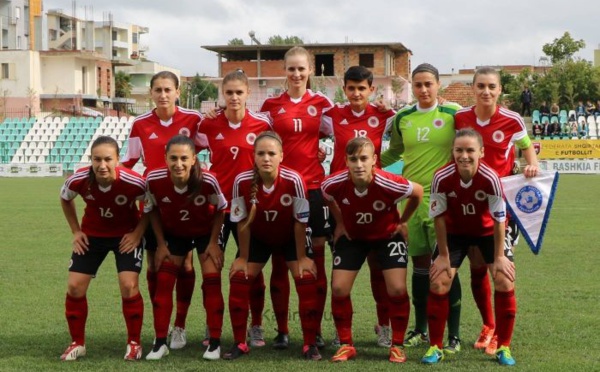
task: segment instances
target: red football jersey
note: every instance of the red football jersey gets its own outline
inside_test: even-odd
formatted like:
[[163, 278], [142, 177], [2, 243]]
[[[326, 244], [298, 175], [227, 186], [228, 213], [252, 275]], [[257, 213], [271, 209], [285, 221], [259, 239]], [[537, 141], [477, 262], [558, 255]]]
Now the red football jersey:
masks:
[[321, 124], [322, 111], [333, 106], [332, 101], [321, 93], [308, 90], [302, 98], [294, 100], [285, 92], [278, 97], [266, 99], [260, 111], [268, 112], [273, 122], [273, 129], [282, 137], [284, 155], [283, 164], [295, 170], [301, 174], [306, 182], [309, 189], [318, 189], [320, 184], [324, 177], [324, 170], [318, 159], [319, 139], [322, 133], [327, 135]]
[[469, 183], [465, 184], [461, 179], [455, 163], [451, 162], [438, 170], [435, 174], [432, 183], [429, 214], [431, 218], [444, 214], [446, 229], [448, 234], [472, 236], [489, 236], [494, 234], [494, 220], [503, 223], [506, 219], [506, 210], [501, 183], [495, 171], [482, 161], [475, 175]]
[[169, 140], [176, 135], [182, 134], [194, 139], [196, 135], [198, 124], [202, 120], [202, 115], [196, 111], [177, 107], [173, 116], [168, 122], [162, 122], [153, 110], [137, 117], [134, 121], [129, 135], [127, 151], [125, 155], [121, 160], [122, 164], [131, 169], [141, 157], [146, 168], [145, 174], [152, 170], [165, 166], [165, 149]]
[[345, 161], [346, 157], [345, 148], [348, 142], [353, 139], [359, 137], [367, 137], [372, 141], [375, 147], [375, 154], [378, 156], [377, 161], [377, 166], [381, 168], [380, 157], [382, 141], [384, 134], [390, 130], [395, 114], [395, 110], [389, 110], [385, 112], [380, 112], [378, 108], [373, 104], [368, 104], [363, 112], [357, 113], [352, 110], [350, 104], [347, 103], [343, 105], [336, 105], [324, 112], [321, 119], [326, 131], [328, 135], [333, 135], [335, 140], [334, 144], [333, 157], [330, 167], [330, 174], [346, 169]]
[[413, 186], [408, 180], [400, 176], [376, 168], [374, 177], [371, 183], [365, 191], [361, 193], [357, 191], [349, 176], [349, 172], [347, 169], [327, 177], [321, 187], [324, 197], [331, 201], [335, 200], [341, 211], [343, 220], [346, 230], [352, 239], [365, 240], [376, 240], [389, 239], [395, 230], [400, 218], [397, 205], [399, 201], [408, 197], [412, 194]]
[[200, 146], [209, 148], [210, 152], [211, 171], [216, 174], [226, 199], [231, 200], [234, 179], [241, 172], [254, 166], [254, 141], [258, 134], [264, 131], [271, 130], [271, 124], [269, 118], [265, 115], [246, 110], [246, 114], [240, 124], [231, 124], [226, 117], [224, 111], [220, 111], [215, 119], [205, 118], [199, 123], [197, 138], [197, 142]]
[[[306, 186], [301, 176], [291, 169], [280, 166], [278, 176], [271, 188], [266, 189], [259, 179], [256, 197], [257, 201], [255, 218], [250, 227], [252, 237], [271, 247], [279, 247], [294, 240], [294, 226], [295, 220], [307, 224], [309, 215], [309, 204], [307, 198]], [[246, 218], [251, 207], [250, 197], [254, 174], [252, 169], [239, 174], [235, 180], [233, 191], [233, 197], [231, 205], [231, 222], [239, 222]]]
[[455, 129], [472, 128], [476, 130], [481, 134], [484, 143], [485, 161], [489, 166], [495, 170], [500, 177], [508, 176], [512, 174], [512, 170], [515, 157], [514, 152], [514, 143], [524, 138], [528, 135], [524, 122], [520, 115], [499, 105], [494, 115], [487, 122], [482, 122], [477, 119], [474, 109], [475, 105], [458, 111], [455, 116]]
[[92, 186], [89, 185], [89, 175], [90, 167], [81, 168], [66, 180], [61, 190], [61, 198], [65, 200], [73, 200], [79, 193], [86, 204], [81, 225], [81, 229], [86, 235], [96, 237], [120, 237], [134, 230], [139, 221], [139, 215], [136, 200], [144, 200], [145, 188], [145, 183], [142, 177], [132, 170], [118, 166], [116, 170], [116, 180], [105, 189], [96, 183]]
[[165, 235], [189, 238], [210, 235], [212, 230], [212, 221], [216, 212], [226, 208], [227, 204], [216, 177], [208, 171], [203, 172], [201, 191], [194, 199], [190, 200], [187, 188], [179, 189], [172, 183], [169, 170], [165, 167], [150, 172], [146, 179], [148, 194], [144, 208], [146, 213], [157, 207], [160, 213], [162, 227]]

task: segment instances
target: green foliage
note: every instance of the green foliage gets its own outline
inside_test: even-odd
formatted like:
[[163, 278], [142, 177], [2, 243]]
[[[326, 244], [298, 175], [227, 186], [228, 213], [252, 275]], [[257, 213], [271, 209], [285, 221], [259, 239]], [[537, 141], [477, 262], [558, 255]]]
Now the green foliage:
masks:
[[[335, 351], [329, 345], [323, 352], [324, 362], [308, 362], [300, 357], [302, 339], [297, 314], [297, 296], [293, 289], [290, 298], [290, 335], [293, 343], [288, 351], [274, 351], [267, 340], [266, 348], [253, 348], [251, 353], [234, 362], [221, 361], [209, 362], [201, 359], [205, 319], [200, 287], [201, 278], [196, 257], [197, 283], [188, 318], [188, 347], [174, 351], [162, 361], [130, 363], [123, 362], [126, 339], [113, 253], [108, 255], [88, 291], [89, 312], [86, 335], [88, 355], [73, 363], [59, 362], [59, 356], [70, 341], [64, 314], [64, 304], [71, 235], [60, 209], [58, 194], [63, 178], [0, 178], [0, 237], [0, 290], [4, 310], [0, 321], [0, 371], [8, 371], [233, 371], [280, 371], [284, 370], [317, 371], [334, 368], [327, 360]], [[597, 342], [598, 304], [597, 260], [592, 259], [596, 248], [598, 221], [594, 218], [600, 179], [599, 175], [562, 175], [541, 253], [534, 257], [522, 240], [516, 250], [518, 311], [512, 349], [519, 371], [598, 371], [600, 362], [594, 355]], [[455, 371], [500, 370], [491, 358], [470, 347], [479, 333], [481, 319], [470, 293], [468, 262], [464, 262], [460, 270], [463, 288], [461, 337], [464, 349], [457, 355], [448, 357], [438, 366], [422, 366], [419, 362], [427, 348], [407, 348], [408, 362], [400, 368], [405, 372], [433, 370]], [[335, 367], [340, 370], [386, 371], [391, 369], [388, 358], [388, 349], [377, 347], [373, 327], [376, 320], [367, 264], [363, 266], [352, 291], [354, 306], [353, 336], [359, 352], [355, 360]], [[145, 354], [150, 350], [153, 338], [152, 309], [148, 296], [144, 267], [140, 276], [140, 288], [145, 305], [142, 339]], [[223, 294], [226, 302], [229, 288], [227, 272], [237, 249], [230, 238], [222, 279]], [[268, 340], [275, 336], [272, 328], [276, 326], [268, 294], [264, 314], [264, 326]], [[227, 351], [232, 343], [229, 313], [224, 318], [222, 349]], [[329, 343], [333, 332], [333, 324], [328, 301], [322, 332]], [[269, 278], [271, 263], [265, 265], [265, 276]], [[79, 198], [75, 201], [81, 214], [83, 202]], [[411, 287], [411, 270], [409, 268], [407, 288]], [[329, 253], [325, 267], [332, 268]], [[411, 326], [414, 318], [411, 307]]]
[[182, 87], [180, 99], [182, 105], [189, 108], [198, 109], [200, 108], [201, 102], [215, 100], [218, 98], [218, 88], [212, 83], [203, 79], [197, 74], [186, 87]]
[[115, 80], [115, 97], [128, 98], [131, 96], [132, 86], [131, 80], [131, 76], [125, 72], [121, 71], [117, 71], [114, 76]]
[[586, 46], [585, 41], [581, 39], [582, 40], [574, 40], [571, 36], [569, 32], [565, 32], [561, 38], [555, 38], [553, 42], [545, 44], [542, 48], [543, 52], [551, 59], [552, 64], [568, 61], [573, 59], [573, 55]]
[[303, 40], [300, 37], [296, 36], [287, 36], [283, 37], [279, 35], [274, 35], [270, 37], [269, 38], [267, 43], [271, 45], [295, 45], [304, 44]]
[[234, 38], [230, 40], [229, 40], [227, 45], [234, 46], [244, 45], [244, 43], [243, 39], [239, 38]]
[[558, 62], [544, 74], [537, 77], [533, 88], [535, 100], [537, 104], [543, 100], [550, 102], [558, 102], [560, 106], [569, 109], [574, 108], [578, 100], [585, 101], [589, 99], [594, 101], [600, 97], [600, 67], [593, 67], [590, 62], [583, 60], [567, 60], [562, 62]]
[[335, 93], [334, 100], [335, 103], [345, 103], [347, 100], [347, 98], [344, 91], [342, 87], [338, 86]]

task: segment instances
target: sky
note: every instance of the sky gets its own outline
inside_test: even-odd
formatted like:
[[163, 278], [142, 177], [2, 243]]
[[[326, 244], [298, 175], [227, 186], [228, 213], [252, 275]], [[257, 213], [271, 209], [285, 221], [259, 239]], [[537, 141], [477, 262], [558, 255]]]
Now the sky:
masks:
[[[538, 65], [544, 44], [552, 42], [568, 31], [575, 40], [583, 39], [587, 45], [576, 56], [593, 62], [593, 51], [600, 43], [600, 14], [594, 0], [577, 0], [554, 2], [543, 0], [452, 0], [401, 0], [397, 1], [383, 0], [356, 1], [348, 0], [217, 0], [162, 0], [79, 0], [75, 3], [76, 17], [100, 21], [111, 11], [114, 21], [147, 26], [150, 32], [141, 37], [141, 44], [149, 46], [147, 58], [167, 66], [179, 69], [184, 76], [199, 75], [216, 76], [218, 62], [216, 54], [202, 49], [201, 45], [226, 45], [230, 39], [240, 38], [250, 45], [249, 31], [254, 31], [258, 40], [265, 44], [271, 35], [298, 36], [306, 43], [341, 43], [346, 42], [401, 43], [413, 52], [412, 67], [424, 62], [434, 64], [442, 74], [483, 65]], [[68, 14], [73, 14], [73, 0], [44, 0], [44, 10], [61, 9]]]

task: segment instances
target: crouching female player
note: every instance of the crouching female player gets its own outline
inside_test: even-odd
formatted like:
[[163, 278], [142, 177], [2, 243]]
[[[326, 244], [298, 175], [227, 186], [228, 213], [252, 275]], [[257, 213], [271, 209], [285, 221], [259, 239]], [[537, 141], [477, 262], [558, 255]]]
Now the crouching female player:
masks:
[[299, 314], [304, 338], [303, 355], [310, 360], [320, 360], [321, 356], [316, 346], [316, 337], [319, 317], [316, 300], [316, 267], [313, 260], [306, 255], [307, 244], [306, 225], [309, 215], [309, 207], [305, 183], [299, 173], [280, 165], [283, 155], [281, 138], [275, 132], [267, 131], [258, 135], [254, 143], [255, 168], [238, 174], [234, 182], [231, 210], [231, 221], [237, 223], [239, 255], [232, 264], [230, 272], [230, 284], [229, 307], [234, 337], [234, 344], [231, 350], [224, 355], [224, 359], [235, 359], [250, 351], [246, 343], [246, 329], [250, 288], [273, 252], [281, 252], [294, 278], [299, 299]]
[[[410, 305], [406, 289], [407, 261], [407, 222], [418, 206], [423, 196], [423, 188], [418, 184], [376, 168], [377, 157], [374, 153], [375, 148], [370, 139], [360, 137], [350, 140], [346, 146], [346, 164], [348, 169], [334, 174], [326, 179], [321, 186], [325, 198], [329, 203], [332, 213], [337, 223], [334, 238], [332, 282], [332, 313], [341, 346], [331, 359], [335, 362], [343, 362], [354, 357], [356, 353], [352, 340], [352, 316], [353, 312], [350, 294], [355, 279], [361, 267], [371, 250], [375, 250], [378, 264], [382, 269], [389, 299], [389, 310], [392, 332], [392, 341], [389, 358], [391, 362], [401, 363], [407, 361], [403, 348], [404, 335], [408, 324]], [[407, 198], [407, 203], [401, 217], [398, 211], [396, 203]]]
[[431, 284], [427, 310], [430, 333], [430, 348], [422, 359], [422, 363], [431, 364], [437, 363], [443, 359], [442, 345], [444, 329], [448, 312], [448, 292], [456, 271], [460, 266], [470, 247], [474, 246], [479, 249], [494, 280], [495, 292], [495, 312], [499, 347], [496, 352], [496, 358], [501, 365], [514, 365], [515, 361], [512, 357], [509, 347], [513, 332], [516, 309], [514, 291], [515, 269], [510, 248], [505, 248], [505, 232], [506, 210], [501, 183], [496, 173], [481, 160], [483, 156], [483, 141], [481, 135], [472, 128], [458, 130], [452, 149], [454, 161], [441, 168], [435, 173], [431, 188], [430, 215], [434, 220], [437, 239], [437, 251], [434, 255], [430, 271]]
[[159, 360], [170, 352], [166, 344], [168, 328], [173, 306], [173, 291], [177, 276], [187, 254], [195, 248], [197, 250], [203, 276], [202, 290], [210, 338], [208, 347], [202, 358], [210, 360], [220, 359], [220, 340], [223, 317], [224, 304], [221, 288], [221, 269], [223, 265], [223, 252], [218, 241], [223, 222], [223, 212], [227, 204], [216, 178], [213, 174], [202, 170], [195, 154], [195, 145], [191, 139], [183, 135], [176, 135], [167, 142], [165, 159], [168, 166], [151, 171], [146, 178], [148, 196], [144, 209], [150, 216], [150, 220], [157, 240], [158, 246], [155, 258], [158, 269], [156, 294], [154, 300], [154, 325], [156, 337], [153, 349], [145, 358], [149, 360]]
[[[61, 191], [61, 204], [66, 219], [73, 234], [71, 262], [69, 267], [68, 288], [65, 304], [66, 315], [72, 342], [61, 356], [61, 360], [70, 361], [86, 355], [85, 338], [85, 328], [88, 311], [86, 294], [91, 280], [109, 252], [114, 251], [122, 300], [122, 308], [128, 334], [127, 349], [124, 360], [137, 360], [141, 358], [142, 351], [140, 341], [144, 307], [138, 284], [138, 278], [142, 263], [143, 255], [140, 242], [147, 224], [147, 218], [140, 219], [135, 200], [142, 200], [145, 193], [145, 182], [137, 173], [119, 166], [119, 148], [117, 143], [112, 137], [100, 136], [92, 143], [91, 150], [92, 166], [81, 169], [67, 179]], [[74, 198], [80, 194], [86, 205], [80, 226], [78, 220]]]

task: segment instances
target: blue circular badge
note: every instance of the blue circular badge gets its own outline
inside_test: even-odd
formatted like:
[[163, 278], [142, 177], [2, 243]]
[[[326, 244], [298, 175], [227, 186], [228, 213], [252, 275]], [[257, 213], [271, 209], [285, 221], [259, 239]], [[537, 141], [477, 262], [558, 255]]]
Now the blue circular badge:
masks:
[[527, 185], [520, 189], [516, 195], [515, 200], [516, 205], [519, 210], [525, 213], [533, 213], [540, 209], [542, 205], [543, 197], [541, 192], [537, 187]]

